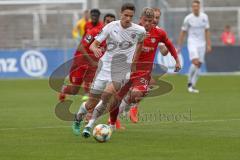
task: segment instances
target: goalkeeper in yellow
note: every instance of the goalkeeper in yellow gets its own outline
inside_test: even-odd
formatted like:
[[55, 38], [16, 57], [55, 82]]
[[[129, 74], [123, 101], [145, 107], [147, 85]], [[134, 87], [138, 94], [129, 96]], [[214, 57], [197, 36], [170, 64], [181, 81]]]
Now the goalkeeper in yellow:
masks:
[[89, 15], [89, 10], [85, 10], [83, 14], [83, 17], [79, 20], [77, 22], [75, 26], [72, 31], [72, 35], [74, 39], [79, 41], [83, 36], [85, 33], [85, 27], [86, 23], [90, 20], [90, 15], [89, 17], [90, 13]]

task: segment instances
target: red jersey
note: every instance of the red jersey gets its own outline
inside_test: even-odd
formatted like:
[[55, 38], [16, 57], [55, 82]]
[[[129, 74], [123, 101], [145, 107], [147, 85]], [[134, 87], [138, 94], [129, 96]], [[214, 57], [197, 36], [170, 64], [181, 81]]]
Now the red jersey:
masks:
[[221, 36], [222, 43], [226, 45], [234, 45], [235, 43], [235, 37], [233, 33], [231, 32], [223, 32]]
[[85, 26], [84, 31], [85, 29], [85, 34], [82, 36], [84, 37], [88, 31], [93, 29], [94, 28], [101, 28], [102, 29], [104, 25], [103, 22], [99, 21], [97, 24], [97, 25], [94, 26], [91, 21], [90, 21], [86, 23]]
[[[83, 45], [87, 52], [93, 60], [97, 61], [102, 57], [98, 57], [98, 59], [94, 54], [89, 48], [92, 43], [93, 42], [95, 37], [98, 35], [101, 30], [102, 30], [103, 26], [101, 27], [96, 27], [95, 29], [95, 27], [87, 32], [81, 41], [82, 46]], [[102, 49], [102, 53], [104, 53], [106, 49], [106, 41], [105, 41], [101, 43], [100, 48]]]
[[151, 71], [149, 72], [151, 72], [154, 60], [156, 53], [156, 51], [160, 42], [164, 43], [170, 52], [172, 56], [176, 59], [177, 57], [178, 56], [175, 48], [171, 41], [169, 39], [166, 32], [162, 29], [158, 27], [152, 27], [148, 33], [147, 31], [147, 35], [144, 40], [142, 48], [142, 52], [140, 53], [137, 66], [137, 70]]

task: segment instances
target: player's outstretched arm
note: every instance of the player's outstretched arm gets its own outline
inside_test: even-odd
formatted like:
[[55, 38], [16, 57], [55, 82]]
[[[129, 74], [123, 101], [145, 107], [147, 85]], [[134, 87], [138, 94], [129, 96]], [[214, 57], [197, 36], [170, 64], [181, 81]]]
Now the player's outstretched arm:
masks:
[[89, 62], [92, 66], [97, 66], [98, 63], [93, 60], [89, 55], [86, 50], [84, 45], [80, 43], [78, 47], [78, 52], [79, 50], [82, 54], [83, 52], [83, 55]]
[[102, 51], [99, 47], [101, 43], [96, 40], [93, 40], [95, 41], [91, 44], [89, 49], [93, 52], [95, 56], [99, 58], [102, 54]]
[[169, 38], [168, 37], [166, 32], [162, 31], [162, 35], [164, 38], [163, 37], [163, 42], [171, 54], [175, 60], [176, 64], [175, 65], [175, 72], [179, 72], [181, 68], [181, 66], [178, 56], [178, 54], [173, 44]]

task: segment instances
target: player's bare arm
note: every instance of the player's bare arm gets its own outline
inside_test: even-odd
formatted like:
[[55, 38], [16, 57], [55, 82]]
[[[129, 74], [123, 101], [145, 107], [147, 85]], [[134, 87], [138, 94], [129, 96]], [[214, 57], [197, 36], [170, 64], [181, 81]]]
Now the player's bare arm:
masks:
[[102, 54], [102, 51], [100, 47], [99, 47], [101, 43], [96, 40], [94, 40], [94, 42], [90, 45], [90, 49], [94, 54], [98, 59]]
[[97, 66], [98, 63], [93, 60], [89, 55], [86, 50], [84, 46], [80, 43], [78, 47], [78, 51], [79, 51], [84, 54], [82, 55], [88, 60], [91, 65], [96, 66]]
[[181, 30], [177, 43], [177, 52], [180, 52], [182, 46], [184, 42], [184, 40], [186, 36], [187, 32], [182, 30]]
[[207, 53], [210, 53], [212, 50], [211, 40], [210, 36], [211, 38], [211, 34], [208, 28], [207, 30], [206, 28], [205, 33], [206, 40], [207, 46], [206, 45], [207, 49], [206, 47], [207, 51], [206, 49]]

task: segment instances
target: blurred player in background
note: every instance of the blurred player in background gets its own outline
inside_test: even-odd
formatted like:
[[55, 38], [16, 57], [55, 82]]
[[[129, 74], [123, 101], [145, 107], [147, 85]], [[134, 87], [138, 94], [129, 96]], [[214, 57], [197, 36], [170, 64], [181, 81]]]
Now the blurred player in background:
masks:
[[188, 38], [187, 45], [189, 53], [189, 56], [192, 63], [189, 70], [188, 81], [188, 91], [191, 93], [199, 93], [199, 90], [195, 89], [196, 85], [199, 75], [201, 65], [204, 63], [205, 55], [206, 50], [208, 53], [212, 50], [210, 37], [210, 33], [209, 28], [210, 28], [208, 16], [204, 13], [200, 11], [200, 1], [198, 0], [194, 0], [192, 3], [192, 13], [185, 17], [179, 37], [178, 42], [178, 50], [180, 51], [182, 47], [186, 34], [188, 33]]
[[80, 42], [80, 40], [83, 36], [85, 33], [85, 27], [86, 23], [90, 20], [89, 15], [90, 17], [89, 12], [89, 10], [85, 10], [83, 14], [83, 17], [79, 20], [77, 22], [75, 27], [73, 28], [72, 33], [73, 38], [79, 40]]
[[90, 15], [91, 21], [88, 21], [85, 26], [85, 33], [89, 32], [87, 31], [92, 29], [95, 28], [102, 28], [103, 24], [103, 23], [104, 22], [100, 21], [100, 17], [101, 13], [99, 9], [93, 9], [90, 11]]
[[[156, 55], [159, 43], [163, 43], [167, 48], [171, 54], [174, 58], [176, 63], [175, 68], [175, 72], [178, 72], [181, 68], [180, 62], [178, 58], [177, 52], [174, 46], [168, 37], [166, 32], [162, 29], [153, 25], [154, 17], [154, 10], [151, 8], [144, 8], [144, 9], [141, 15], [140, 21], [140, 25], [144, 26], [147, 32], [147, 36], [145, 37], [142, 49], [137, 60], [136, 71], [132, 72], [130, 81], [124, 86], [118, 94], [119, 98], [121, 102], [119, 109], [120, 115], [124, 110], [128, 110], [131, 104], [139, 103], [142, 98], [146, 95], [148, 91], [151, 78], [151, 74], [155, 56]], [[114, 106], [112, 114], [110, 114], [110, 123], [114, 126], [117, 119], [118, 113], [118, 106]]]
[[105, 26], [100, 34], [96, 37], [95, 41], [91, 44], [90, 48], [94, 53], [94, 54], [99, 56], [102, 55], [102, 51], [99, 49], [99, 45], [106, 39], [108, 48], [101, 59], [102, 64], [98, 66], [99, 68], [98, 74], [96, 74], [94, 81], [91, 88], [89, 99], [87, 102], [82, 104], [79, 111], [73, 124], [73, 129], [75, 134], [80, 132], [80, 124], [84, 116], [88, 112], [94, 111], [91, 119], [85, 127], [83, 131], [83, 136], [86, 138], [91, 135], [91, 130], [94, 126], [95, 122], [105, 111], [109, 102], [111, 98], [116, 99], [117, 93], [121, 88], [129, 79], [129, 74], [134, 67], [132, 65], [135, 59], [135, 56], [140, 53], [144, 37], [146, 32], [144, 28], [136, 24], [132, 23], [132, 19], [135, 13], [135, 6], [130, 3], [125, 3], [121, 8], [121, 16], [120, 20], [111, 23]]
[[[77, 94], [83, 82], [84, 82], [84, 89], [87, 94], [89, 90], [89, 88], [94, 78], [98, 63], [100, 57], [96, 57], [93, 53], [93, 52], [89, 50], [89, 47], [94, 40], [94, 37], [98, 35], [98, 34], [102, 29], [103, 25], [102, 27], [97, 27], [87, 31], [86, 35], [84, 37], [79, 45], [77, 50], [75, 53], [72, 66], [70, 70], [70, 74], [69, 77], [71, 84], [72, 85], [63, 86], [62, 91], [62, 93], [60, 93], [59, 98], [60, 101], [64, 101], [66, 97], [66, 94], [75, 95]], [[115, 16], [113, 14], [109, 13], [104, 16], [104, 25], [105, 25], [115, 20]], [[104, 53], [106, 47], [106, 43], [104, 41], [100, 46], [100, 47]]]
[[235, 45], [236, 39], [235, 41], [235, 36], [231, 29], [231, 26], [230, 25], [226, 25], [224, 29], [224, 31], [221, 35], [221, 40], [222, 44], [229, 46], [231, 46]]

